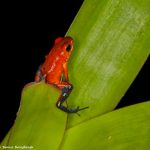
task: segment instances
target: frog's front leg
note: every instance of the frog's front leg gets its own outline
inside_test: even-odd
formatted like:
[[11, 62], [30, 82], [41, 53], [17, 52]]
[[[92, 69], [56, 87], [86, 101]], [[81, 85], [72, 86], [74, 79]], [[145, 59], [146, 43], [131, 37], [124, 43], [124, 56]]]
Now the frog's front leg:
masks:
[[60, 90], [61, 88], [62, 93], [58, 100], [56, 104], [57, 107], [63, 111], [67, 112], [68, 113], [77, 113], [77, 112], [87, 108], [89, 107], [80, 108], [78, 107], [74, 109], [68, 108], [63, 105], [63, 104], [70, 94], [73, 88], [72, 84], [70, 84], [66, 82], [61, 82], [61, 83], [56, 85]]

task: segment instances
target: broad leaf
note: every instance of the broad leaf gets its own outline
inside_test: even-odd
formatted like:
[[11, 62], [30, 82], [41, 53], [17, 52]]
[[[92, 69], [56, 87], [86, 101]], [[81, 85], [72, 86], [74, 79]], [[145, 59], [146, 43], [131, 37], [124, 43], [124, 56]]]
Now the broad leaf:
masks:
[[81, 8], [69, 30], [66, 34], [73, 37], [75, 41], [74, 51], [69, 63], [70, 79], [74, 86], [74, 89], [68, 100], [69, 107], [82, 106], [89, 106], [88, 110], [81, 112], [82, 117], [69, 116], [68, 128], [98, 115], [100, 115], [110, 111], [114, 109], [121, 99], [133, 81], [140, 70], [140, 69], [146, 60], [150, 52], [150, 0], [99, 0], [85, 0]]
[[132, 106], [114, 111], [105, 115], [91, 119], [77, 126], [71, 128], [66, 132], [65, 137], [63, 141], [61, 150], [81, 150], [85, 149], [92, 150], [125, 150], [136, 150], [134, 149], [143, 150], [148, 150], [150, 146], [150, 141], [149, 143], [150, 137], [150, 102], [146, 102], [144, 103], [143, 103]]
[[20, 105], [20, 109], [18, 113], [17, 118], [14, 125], [9, 134], [6, 138], [9, 141], [4, 140], [0, 145], [19, 146], [25, 145], [32, 146], [36, 149], [42, 150], [51, 149], [53, 150], [58, 149], [59, 145], [60, 144], [63, 137], [66, 126], [66, 124], [67, 114], [62, 112], [55, 107], [56, 100], [57, 100], [60, 93], [57, 89], [43, 82], [36, 84], [27, 85], [23, 91], [22, 96], [21, 104]]

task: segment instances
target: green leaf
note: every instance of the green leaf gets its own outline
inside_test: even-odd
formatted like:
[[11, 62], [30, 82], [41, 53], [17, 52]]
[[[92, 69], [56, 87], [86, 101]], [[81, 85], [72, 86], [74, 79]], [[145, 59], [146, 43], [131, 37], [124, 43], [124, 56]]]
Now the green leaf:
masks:
[[64, 134], [65, 128], [66, 128], [67, 114], [57, 109], [56, 110], [55, 104], [57, 99], [60, 94], [60, 92], [55, 88], [49, 85], [42, 82], [39, 82], [41, 83], [26, 86], [22, 94], [22, 98], [19, 111], [14, 125], [9, 134], [6, 138], [0, 145], [19, 146], [25, 145], [32, 146], [36, 149], [42, 150], [51, 149], [53, 150], [58, 149], [59, 144], [61, 141]]
[[74, 51], [69, 61], [70, 81], [74, 85], [74, 89], [68, 100], [69, 107], [83, 106], [89, 106], [89, 109], [81, 112], [81, 117], [69, 116], [68, 120], [68, 128], [69, 128], [91, 118], [108, 112], [113, 110], [119, 102], [133, 81], [140, 70], [142, 66], [146, 60], [150, 52], [150, 0], [99, 0], [85, 0], [79, 12], [73, 22], [67, 34], [73, 37], [75, 41]]
[[139, 104], [135, 105], [121, 109], [108, 113], [105, 115], [91, 119], [77, 126], [70, 128], [66, 133], [63, 141], [61, 150], [81, 150], [85, 149], [92, 150], [125, 150], [134, 150], [136, 149], [141, 150], [145, 150], [149, 149], [150, 145], [149, 139], [150, 139], [150, 106], [150, 102], [146, 102]]
[[9, 131], [3, 140], [0, 144], [0, 149], [2, 145], [3, 146], [9, 145], [8, 144], [10, 135], [12, 130], [10, 129]]
[[42, 82], [40, 83], [31, 85], [25, 88], [23, 92], [22, 97], [21, 106], [17, 118], [13, 127], [5, 138], [1, 144], [1, 146], [20, 146], [24, 145], [27, 146], [31, 146], [35, 149], [39, 150], [44, 149], [60, 149], [64, 150], [77, 149], [79, 150], [84, 148], [89, 149], [116, 149], [134, 149], [137, 147], [140, 149], [149, 147], [150, 129], [150, 119], [149, 121], [150, 113], [150, 102], [147, 102], [132, 106], [109, 113], [89, 120], [81, 124], [66, 130], [66, 113], [56, 109], [55, 104], [58, 97], [59, 93], [56, 88], [55, 88]]

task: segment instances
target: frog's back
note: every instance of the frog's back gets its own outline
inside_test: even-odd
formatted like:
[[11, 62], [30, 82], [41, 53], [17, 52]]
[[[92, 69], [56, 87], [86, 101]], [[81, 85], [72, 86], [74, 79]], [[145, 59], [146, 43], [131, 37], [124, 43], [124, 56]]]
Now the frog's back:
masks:
[[[69, 57], [71, 53], [72, 49], [73, 41], [71, 37], [67, 37], [63, 38], [58, 38], [56, 39], [53, 47], [49, 53], [46, 57], [45, 61], [42, 65], [41, 72], [42, 70], [42, 75], [45, 76], [51, 76], [51, 77], [55, 76], [57, 78], [62, 74], [63, 68], [63, 63], [67, 62], [67, 60]], [[71, 51], [68, 51], [66, 50], [68, 46], [69, 44], [69, 50]]]
[[56, 53], [53, 51], [53, 48], [48, 55], [47, 55], [43, 64], [42, 65], [42, 74], [47, 74], [50, 69], [51, 69], [55, 62]]

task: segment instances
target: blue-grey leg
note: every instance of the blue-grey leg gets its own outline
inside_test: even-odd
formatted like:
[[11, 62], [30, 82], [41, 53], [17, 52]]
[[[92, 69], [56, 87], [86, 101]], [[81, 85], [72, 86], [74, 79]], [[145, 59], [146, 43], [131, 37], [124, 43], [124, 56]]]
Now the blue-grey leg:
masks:
[[70, 83], [69, 85], [65, 85], [63, 89], [62, 87], [62, 93], [56, 104], [57, 107], [63, 111], [69, 113], [76, 113], [80, 111], [88, 108], [89, 107], [79, 108], [79, 105], [77, 108], [73, 109], [65, 107], [63, 104], [70, 94], [73, 88], [73, 87]]
[[45, 78], [42, 74], [41, 69], [41, 64], [38, 68], [37, 73], [36, 71], [35, 81], [38, 82], [42, 80], [45, 80]]

